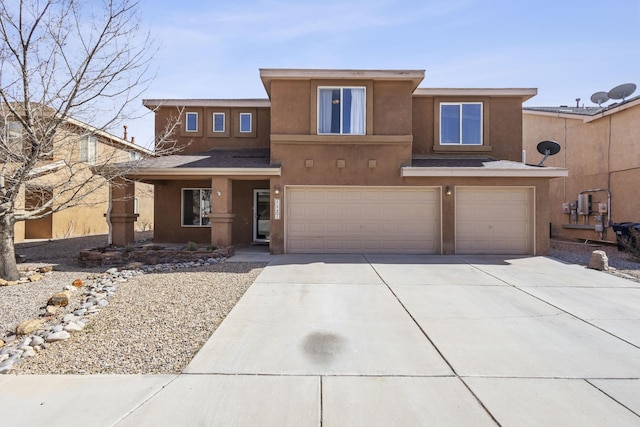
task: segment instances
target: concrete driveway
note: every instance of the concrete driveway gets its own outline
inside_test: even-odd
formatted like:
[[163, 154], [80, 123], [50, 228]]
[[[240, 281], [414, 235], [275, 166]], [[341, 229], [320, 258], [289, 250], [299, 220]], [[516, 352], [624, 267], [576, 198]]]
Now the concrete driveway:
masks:
[[533, 426], [640, 426], [640, 284], [603, 273], [541, 257], [516, 258], [489, 256], [326, 255], [285, 255], [274, 259], [180, 376], [0, 377], [0, 412], [7, 413], [21, 407], [24, 419], [38, 423], [48, 413], [39, 402], [87, 400], [109, 403], [101, 418], [96, 418], [95, 412], [84, 414], [84, 423], [105, 425], [364, 426], [466, 426], [470, 425]]

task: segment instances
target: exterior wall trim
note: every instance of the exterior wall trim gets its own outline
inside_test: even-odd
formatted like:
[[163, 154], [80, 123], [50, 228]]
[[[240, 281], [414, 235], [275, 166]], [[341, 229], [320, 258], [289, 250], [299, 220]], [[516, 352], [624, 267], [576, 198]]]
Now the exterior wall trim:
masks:
[[417, 88], [414, 92], [413, 96], [461, 96], [466, 98], [476, 96], [487, 96], [520, 97], [525, 101], [537, 95], [537, 88]]
[[162, 168], [144, 169], [127, 173], [128, 176], [139, 176], [143, 177], [149, 175], [170, 177], [174, 176], [179, 177], [200, 175], [204, 177], [215, 176], [281, 176], [281, 167], [275, 168], [186, 168], [182, 169], [178, 168]]
[[433, 168], [409, 167], [401, 167], [401, 177], [512, 177], [541, 178], [547, 178], [568, 177], [568, 169], [553, 168], [529, 169], [494, 169], [466, 167], [450, 168], [443, 167]]
[[413, 135], [352, 135], [348, 134], [338, 135], [310, 135], [306, 134], [298, 135], [271, 134], [271, 144], [343, 144], [347, 143], [360, 144], [400, 144], [413, 142]]

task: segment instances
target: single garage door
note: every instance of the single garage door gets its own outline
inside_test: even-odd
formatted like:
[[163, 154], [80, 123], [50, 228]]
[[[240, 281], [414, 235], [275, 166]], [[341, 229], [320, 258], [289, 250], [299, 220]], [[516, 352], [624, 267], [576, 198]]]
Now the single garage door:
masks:
[[457, 187], [455, 192], [456, 196], [456, 253], [461, 254], [534, 254], [534, 189], [527, 187]]
[[293, 187], [286, 190], [286, 252], [293, 253], [440, 253], [440, 190], [435, 188], [381, 187]]

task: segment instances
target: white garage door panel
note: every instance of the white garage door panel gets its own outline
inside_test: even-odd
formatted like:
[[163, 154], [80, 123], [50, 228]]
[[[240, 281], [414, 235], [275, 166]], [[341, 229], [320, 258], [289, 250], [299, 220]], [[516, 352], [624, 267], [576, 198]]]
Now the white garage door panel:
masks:
[[456, 188], [456, 254], [534, 254], [534, 218], [533, 189], [521, 187], [493, 187], [489, 188]]
[[293, 253], [344, 252], [392, 252], [415, 253], [439, 253], [440, 241], [440, 206], [438, 190], [431, 188], [405, 188], [302, 187], [289, 189], [287, 193], [287, 214], [286, 218], [287, 244], [287, 252]]

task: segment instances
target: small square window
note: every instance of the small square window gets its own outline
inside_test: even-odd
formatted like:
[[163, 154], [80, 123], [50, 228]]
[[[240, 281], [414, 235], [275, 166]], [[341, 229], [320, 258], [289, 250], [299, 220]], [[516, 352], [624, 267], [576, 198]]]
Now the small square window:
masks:
[[213, 132], [225, 132], [225, 114], [223, 113], [213, 113]]
[[252, 114], [250, 113], [240, 113], [240, 132], [244, 133], [248, 133], [252, 132]]
[[198, 113], [196, 112], [187, 112], [186, 115], [186, 121], [185, 130], [188, 132], [197, 132], [198, 130]]

